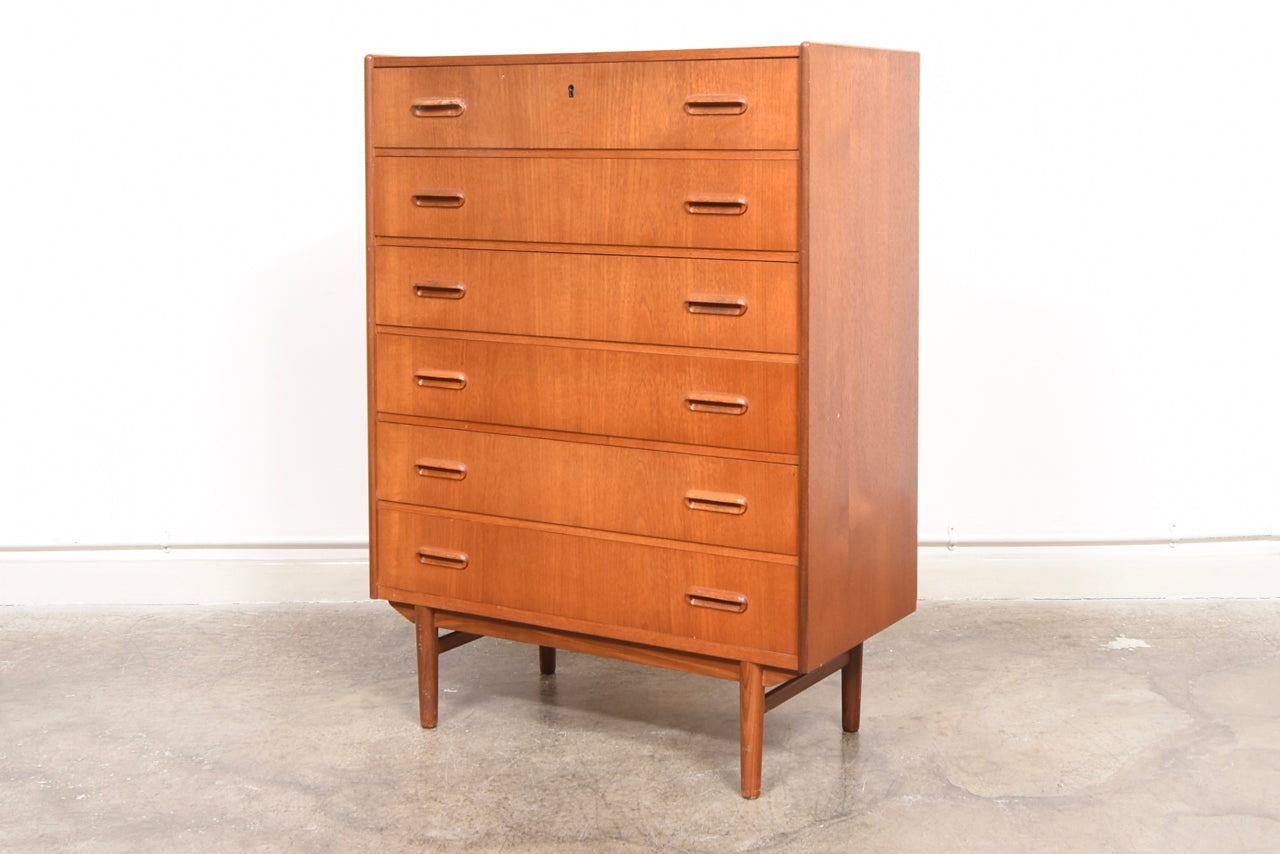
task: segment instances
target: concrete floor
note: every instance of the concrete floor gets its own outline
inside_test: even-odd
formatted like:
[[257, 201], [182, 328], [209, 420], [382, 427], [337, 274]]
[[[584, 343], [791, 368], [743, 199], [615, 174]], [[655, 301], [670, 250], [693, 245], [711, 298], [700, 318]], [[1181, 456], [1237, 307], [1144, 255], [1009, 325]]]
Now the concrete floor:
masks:
[[924, 603], [920, 612], [867, 644], [862, 733], [843, 736], [836, 676], [767, 715], [762, 798], [751, 803], [738, 797], [737, 684], [562, 652], [557, 676], [538, 677], [535, 649], [492, 639], [465, 646], [442, 659], [441, 727], [427, 732], [417, 727], [412, 626], [384, 604], [102, 609], [0, 609], [0, 851], [184, 852], [225, 851], [798, 852], [1280, 852], [1280, 602]]

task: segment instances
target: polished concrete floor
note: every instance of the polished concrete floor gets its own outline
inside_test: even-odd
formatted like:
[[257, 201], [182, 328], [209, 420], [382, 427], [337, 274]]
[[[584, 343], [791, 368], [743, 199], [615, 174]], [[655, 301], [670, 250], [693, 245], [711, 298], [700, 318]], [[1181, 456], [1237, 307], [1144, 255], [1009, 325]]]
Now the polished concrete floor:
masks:
[[762, 796], [751, 803], [738, 797], [737, 684], [565, 653], [554, 677], [539, 677], [535, 649], [496, 640], [479, 640], [442, 659], [441, 726], [428, 732], [417, 727], [412, 626], [384, 604], [98, 609], [0, 609], [0, 852], [334, 851], [687, 852], [1280, 852], [1280, 602], [1214, 602], [924, 603], [918, 613], [867, 644], [863, 728], [856, 736], [840, 733], [838, 676], [768, 713]]

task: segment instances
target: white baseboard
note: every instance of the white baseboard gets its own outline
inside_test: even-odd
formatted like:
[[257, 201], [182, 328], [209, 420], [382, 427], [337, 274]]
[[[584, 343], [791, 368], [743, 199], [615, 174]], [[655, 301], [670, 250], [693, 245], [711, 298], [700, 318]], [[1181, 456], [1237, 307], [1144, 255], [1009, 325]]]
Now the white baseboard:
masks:
[[1129, 545], [1073, 545], [920, 547], [919, 552], [919, 594], [921, 599], [1115, 599], [1280, 598], [1280, 544], [1273, 540]]
[[143, 604], [195, 604], [364, 601], [369, 598], [367, 548], [351, 549], [220, 550], [207, 552], [79, 552], [72, 555], [48, 553], [22, 559], [0, 556], [0, 605]]
[[[921, 547], [919, 551], [919, 595], [922, 600], [1002, 599], [1280, 598], [1280, 543], [1265, 541], [1166, 545]], [[360, 548], [327, 549], [232, 549], [197, 551], [98, 552], [11, 554], [0, 557], [0, 605], [56, 605], [185, 604], [367, 601], [367, 550]]]

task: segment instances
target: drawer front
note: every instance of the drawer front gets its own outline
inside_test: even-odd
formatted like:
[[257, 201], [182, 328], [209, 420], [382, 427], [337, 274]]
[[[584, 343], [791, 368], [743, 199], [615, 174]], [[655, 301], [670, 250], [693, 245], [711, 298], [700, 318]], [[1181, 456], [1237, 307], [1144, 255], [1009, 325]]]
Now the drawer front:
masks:
[[381, 412], [537, 428], [796, 454], [797, 450], [797, 366], [780, 358], [723, 358], [621, 350], [378, 333], [376, 344], [376, 401]]
[[377, 484], [380, 499], [514, 518], [787, 554], [797, 553], [797, 466], [458, 430], [382, 423], [377, 426]]
[[798, 350], [798, 269], [795, 263], [385, 246], [376, 248], [375, 322], [384, 325], [517, 334], [562, 338], [660, 344], [796, 354]]
[[[605, 637], [613, 625], [702, 640], [788, 653], [797, 651], [798, 589], [795, 566], [454, 518], [444, 515], [383, 509], [378, 512], [378, 583], [382, 587], [598, 623]], [[378, 595], [394, 599], [394, 594], [382, 588]]]
[[797, 160], [600, 158], [594, 157], [381, 157], [375, 158], [374, 231], [379, 236], [793, 251], [798, 247], [798, 164]]
[[576, 148], [797, 149], [799, 62], [794, 59], [454, 66], [376, 69], [373, 73], [373, 145], [384, 147], [457, 148]]

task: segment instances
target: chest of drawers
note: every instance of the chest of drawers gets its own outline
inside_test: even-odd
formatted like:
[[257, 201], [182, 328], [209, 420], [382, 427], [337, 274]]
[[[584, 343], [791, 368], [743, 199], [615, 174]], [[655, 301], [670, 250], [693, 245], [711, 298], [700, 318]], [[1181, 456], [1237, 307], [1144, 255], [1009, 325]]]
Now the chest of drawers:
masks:
[[438, 655], [480, 636], [537, 644], [543, 674], [554, 673], [556, 648], [574, 650], [735, 680], [740, 686], [743, 796], [759, 794], [764, 711], [840, 670], [844, 730], [858, 729], [863, 641], [914, 610], [916, 593], [918, 56], [909, 53], [806, 44], [790, 48], [464, 58], [368, 57], [366, 83], [371, 590], [416, 622], [421, 724], [436, 726]]

